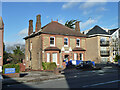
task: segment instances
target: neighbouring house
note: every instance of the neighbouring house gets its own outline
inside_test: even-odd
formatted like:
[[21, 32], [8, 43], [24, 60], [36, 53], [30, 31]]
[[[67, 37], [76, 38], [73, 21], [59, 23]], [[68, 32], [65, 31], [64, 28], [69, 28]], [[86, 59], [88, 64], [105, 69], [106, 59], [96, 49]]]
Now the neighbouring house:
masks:
[[0, 19], [0, 72], [2, 72], [3, 60], [3, 40], [4, 28], [4, 24], [1, 16]]
[[112, 58], [110, 59], [114, 60], [115, 56], [120, 54], [119, 51], [120, 51], [119, 48], [120, 48], [119, 45], [119, 38], [120, 34], [119, 36], [120, 32], [120, 28], [118, 28], [114, 29], [108, 30], [108, 32], [111, 36], [110, 43], [111, 41], [111, 47], [110, 45], [111, 52], [111, 56]]
[[110, 37], [109, 33], [108, 33], [100, 27], [97, 25], [95, 26], [91, 29], [88, 31], [88, 29], [86, 35], [88, 35], [88, 38], [86, 40], [86, 60], [91, 60], [96, 62], [94, 63], [107, 63], [105, 62], [110, 61], [110, 43], [109, 39], [110, 41]]
[[42, 69], [42, 62], [55, 62], [57, 66], [61, 68], [62, 66], [63, 60], [65, 59], [69, 61], [70, 60], [85, 60], [86, 58], [86, 38], [87, 36], [81, 33], [80, 32], [79, 22], [77, 21], [75, 24], [75, 30], [69, 28], [64, 25], [61, 24], [57, 21], [52, 21], [46, 25], [42, 27], [41, 26], [41, 15], [37, 15], [36, 22], [36, 27], [34, 32], [33, 29], [33, 20], [29, 20], [29, 25], [28, 36], [25, 37], [25, 59], [26, 69], [30, 68], [31, 69], [38, 70]]

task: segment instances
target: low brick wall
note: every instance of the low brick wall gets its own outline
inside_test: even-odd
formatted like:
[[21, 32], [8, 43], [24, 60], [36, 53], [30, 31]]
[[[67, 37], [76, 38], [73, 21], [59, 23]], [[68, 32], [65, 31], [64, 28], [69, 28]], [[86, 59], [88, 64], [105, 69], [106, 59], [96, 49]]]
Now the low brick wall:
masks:
[[21, 72], [25, 72], [25, 65], [23, 63], [19, 63], [20, 69]]
[[12, 73], [10, 74], [2, 74], [4, 78], [11, 78], [16, 77], [20, 77], [20, 73]]

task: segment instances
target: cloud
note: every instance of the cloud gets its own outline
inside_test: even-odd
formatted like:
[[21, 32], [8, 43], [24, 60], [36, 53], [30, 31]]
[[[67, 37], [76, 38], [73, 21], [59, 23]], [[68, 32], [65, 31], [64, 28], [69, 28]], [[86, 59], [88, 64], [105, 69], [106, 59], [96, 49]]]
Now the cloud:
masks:
[[83, 12], [83, 15], [87, 15], [93, 12], [91, 11], [93, 10], [86, 11], [85, 9]]
[[25, 44], [25, 40], [16, 39], [18, 40], [14, 41], [9, 41], [5, 42], [5, 44], [6, 48], [8, 46], [14, 46], [16, 44], [20, 44], [24, 45]]
[[49, 17], [50, 16], [46, 16], [47, 20]]
[[62, 19], [60, 19], [59, 22], [60, 23], [64, 25], [65, 23], [66, 22]]
[[71, 8], [77, 5], [79, 3], [77, 2], [68, 2], [62, 5], [63, 10], [64, 9]]
[[86, 27], [91, 25], [97, 22], [97, 19], [93, 19], [89, 18], [86, 22], [82, 23], [81, 24], [81, 29], [87, 28]]
[[22, 30], [17, 34], [22, 37], [23, 37], [27, 36], [28, 30], [28, 28], [26, 28]]
[[100, 7], [95, 10], [99, 12], [106, 11], [107, 11], [107, 9], [103, 7]]
[[100, 2], [96, 2], [96, 0], [87, 0], [87, 2], [84, 2], [84, 3], [80, 5], [80, 9], [89, 9], [95, 6], [101, 5], [105, 5], [107, 0], [101, 0]]

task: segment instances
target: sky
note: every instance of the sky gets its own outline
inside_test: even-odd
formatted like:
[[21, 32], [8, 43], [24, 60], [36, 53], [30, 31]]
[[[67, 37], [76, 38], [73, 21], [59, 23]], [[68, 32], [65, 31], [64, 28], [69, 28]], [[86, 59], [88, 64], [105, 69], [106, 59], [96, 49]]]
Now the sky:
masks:
[[67, 20], [76, 19], [81, 21], [80, 26], [81, 31], [83, 31], [92, 28], [96, 25], [100, 25], [99, 26], [104, 28], [113, 29], [118, 27], [118, 2], [2, 2], [2, 9], [0, 9], [2, 12], [2, 16], [4, 23], [4, 28], [5, 26], [4, 33], [4, 39], [5, 45], [11, 45], [19, 43], [24, 44], [25, 44], [25, 40], [23, 39], [26, 35], [27, 36], [28, 31], [29, 21], [31, 18], [33, 21], [33, 25], [35, 30], [36, 15], [41, 14], [41, 22], [42, 26], [43, 26], [51, 22], [51, 20], [52, 18], [55, 22], [58, 18], [58, 22], [64, 24]]

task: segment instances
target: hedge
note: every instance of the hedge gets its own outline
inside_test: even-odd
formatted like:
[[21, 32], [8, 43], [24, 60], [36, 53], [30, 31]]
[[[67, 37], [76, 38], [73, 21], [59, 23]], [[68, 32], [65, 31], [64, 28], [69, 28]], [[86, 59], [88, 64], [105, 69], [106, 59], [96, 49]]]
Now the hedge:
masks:
[[46, 70], [54, 70], [57, 66], [55, 62], [42, 62], [43, 69]]
[[19, 64], [5, 64], [7, 65], [3, 65], [3, 75], [5, 72], [5, 68], [15, 68], [15, 73], [19, 73], [20, 69], [20, 68]]

